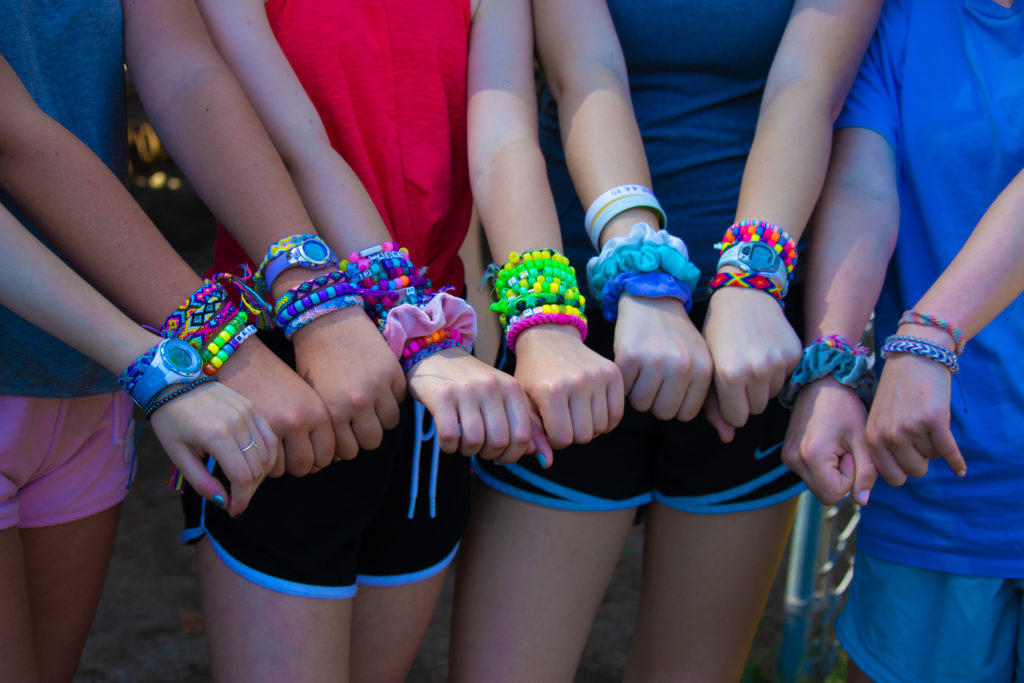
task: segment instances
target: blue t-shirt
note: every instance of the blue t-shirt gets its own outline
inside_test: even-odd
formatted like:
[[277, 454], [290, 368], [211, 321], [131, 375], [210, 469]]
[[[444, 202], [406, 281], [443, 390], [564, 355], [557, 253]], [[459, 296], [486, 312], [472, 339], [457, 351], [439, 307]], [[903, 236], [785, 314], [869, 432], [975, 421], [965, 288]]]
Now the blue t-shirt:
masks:
[[[609, 0], [608, 4], [626, 59], [632, 101], [650, 166], [653, 188], [667, 215], [669, 231], [685, 239], [693, 262], [701, 269], [703, 286], [714, 275], [719, 254], [714, 246], [734, 219], [745, 161], [751, 147], [767, 74], [793, 7], [790, 0]], [[579, 274], [584, 273], [586, 260], [595, 254], [584, 230], [584, 213], [568, 175], [560, 140], [556, 104], [546, 89], [541, 96], [540, 141], [547, 160], [547, 170], [560, 218], [565, 250]], [[705, 286], [697, 287], [694, 298], [706, 298]]]
[[[0, 5], [0, 52], [18, 75], [40, 108], [82, 140], [121, 178], [126, 177], [127, 166], [121, 5], [119, 0], [77, 0], [73, 2], [45, 2], [38, 0], [4, 0]], [[0, 395], [59, 398], [90, 395], [118, 390], [112, 374], [85, 356], [0, 306]], [[0, 187], [0, 201], [31, 229], [7, 194]], [[66, 178], [61, 182], [72, 183], [82, 179]]]
[[[880, 24], [837, 126], [868, 128], [881, 134], [897, 154], [901, 218], [896, 250], [876, 312], [879, 338], [893, 334], [902, 311], [914, 305], [954, 258], [990, 204], [1024, 166], [1024, 1], [1005, 9], [991, 0], [888, 0]], [[942, 461], [933, 461], [926, 476], [894, 489], [879, 479], [858, 530], [858, 547], [875, 556], [913, 566], [979, 576], [1024, 577], [1024, 385], [1020, 380], [1020, 348], [1024, 335], [1024, 300], [1015, 301], [967, 345], [961, 359], [959, 376], [969, 412], [965, 412], [954, 386], [951, 429], [969, 467], [965, 479], [957, 479]]]

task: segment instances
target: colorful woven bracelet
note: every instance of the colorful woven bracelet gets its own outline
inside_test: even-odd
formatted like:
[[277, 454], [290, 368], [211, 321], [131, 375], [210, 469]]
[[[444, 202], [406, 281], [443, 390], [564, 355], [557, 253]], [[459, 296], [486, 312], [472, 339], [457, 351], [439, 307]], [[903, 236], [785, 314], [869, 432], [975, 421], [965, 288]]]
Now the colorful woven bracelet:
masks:
[[739, 242], [760, 241], [773, 247], [782, 259], [786, 266], [787, 272], [791, 275], [797, 263], [798, 258], [796, 244], [786, 231], [768, 221], [739, 221], [728, 228], [720, 244], [720, 251], [724, 251], [732, 245]]
[[937, 362], [945, 366], [952, 375], [957, 375], [959, 368], [956, 353], [940, 345], [921, 338], [897, 335], [892, 335], [886, 339], [880, 350], [881, 357], [885, 360], [891, 353], [908, 353]]
[[255, 325], [249, 324], [244, 327], [233, 335], [228, 342], [218, 349], [217, 353], [213, 355], [206, 361], [204, 361], [203, 370], [206, 375], [212, 375], [216, 373], [244, 341], [256, 333], [257, 329]]
[[824, 335], [814, 340], [811, 345], [820, 344], [824, 344], [832, 348], [851, 353], [855, 355], [870, 356], [872, 351], [867, 347], [862, 345], [855, 345], [843, 335]]
[[326, 301], [312, 308], [306, 310], [290, 320], [284, 328], [284, 336], [289, 340], [300, 329], [315, 320], [332, 312], [348, 307], [362, 305], [362, 299], [357, 295], [342, 295]]
[[346, 285], [332, 285], [323, 289], [312, 292], [286, 306], [276, 317], [276, 323], [278, 327], [286, 327], [289, 322], [305, 311], [316, 307], [328, 301], [347, 296], [347, 300], [353, 302], [348, 305], [362, 305], [362, 297], [354, 293], [352, 288]]
[[268, 303], [256, 290], [249, 267], [244, 264], [240, 266], [242, 274], [241, 276], [225, 272], [217, 273], [211, 277], [210, 281], [222, 285], [227, 292], [235, 291], [238, 307], [248, 313], [250, 322], [257, 325], [260, 329], [272, 329], [272, 312]]
[[228, 293], [219, 283], [207, 281], [178, 306], [175, 310], [165, 321], [159, 333], [166, 338], [176, 338], [188, 341], [202, 336], [202, 332], [208, 322], [216, 317], [221, 308], [228, 300]]
[[779, 402], [785, 407], [791, 409], [801, 388], [814, 381], [831, 375], [840, 383], [854, 390], [869, 410], [877, 384], [877, 379], [873, 371], [870, 357], [835, 347], [826, 342], [816, 342], [803, 349], [800, 363], [787, 380], [778, 397]]
[[783, 295], [778, 285], [766, 276], [759, 274], [720, 272], [713, 277], [708, 287], [709, 296], [724, 287], [737, 287], [757, 289], [764, 291], [771, 295], [784, 307]]
[[519, 319], [509, 326], [506, 335], [506, 344], [510, 352], [515, 353], [516, 342], [520, 334], [531, 327], [538, 325], [550, 323], [562, 325], [572, 325], [578, 329], [582, 340], [586, 339], [588, 327], [584, 317], [561, 313], [541, 313]]
[[958, 355], [962, 353], [966, 343], [963, 330], [944, 319], [912, 309], [904, 312], [898, 323], [900, 325], [909, 323], [934, 327], [944, 330], [951, 338], [954, 344], [953, 352]]

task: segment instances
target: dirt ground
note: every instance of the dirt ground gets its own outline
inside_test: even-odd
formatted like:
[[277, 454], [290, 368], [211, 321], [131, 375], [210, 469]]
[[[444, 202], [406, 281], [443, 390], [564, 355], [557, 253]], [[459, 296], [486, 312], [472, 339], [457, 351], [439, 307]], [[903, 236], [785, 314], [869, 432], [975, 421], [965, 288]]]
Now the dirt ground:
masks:
[[[175, 543], [182, 524], [178, 497], [163, 484], [171, 467], [150, 429], [143, 430], [138, 453], [138, 477], [123, 507], [120, 532], [101, 601], [80, 666], [76, 682], [202, 682], [210, 679], [199, 601], [194, 552]], [[587, 643], [576, 680], [581, 683], [608, 683], [621, 680], [640, 585], [641, 529], [633, 529]], [[173, 243], [198, 270], [205, 268], [213, 233], [212, 221], [186, 186], [177, 191], [135, 188], [135, 195]], [[432, 683], [446, 680], [447, 637], [454, 572], [450, 572], [439, 606], [408, 680], [413, 683]], [[756, 681], [771, 680], [783, 622], [782, 597], [784, 566], [758, 633], [745, 680]]]

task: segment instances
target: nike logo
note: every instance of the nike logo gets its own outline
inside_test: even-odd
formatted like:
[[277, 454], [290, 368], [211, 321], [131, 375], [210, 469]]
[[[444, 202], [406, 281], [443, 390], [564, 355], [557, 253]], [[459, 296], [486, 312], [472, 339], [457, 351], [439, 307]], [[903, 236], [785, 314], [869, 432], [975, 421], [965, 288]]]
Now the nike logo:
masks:
[[784, 444], [781, 440], [780, 442], [771, 447], [766, 450], [762, 450], [759, 445], [754, 453], [754, 457], [756, 460], [760, 460], [770, 455], [777, 450]]

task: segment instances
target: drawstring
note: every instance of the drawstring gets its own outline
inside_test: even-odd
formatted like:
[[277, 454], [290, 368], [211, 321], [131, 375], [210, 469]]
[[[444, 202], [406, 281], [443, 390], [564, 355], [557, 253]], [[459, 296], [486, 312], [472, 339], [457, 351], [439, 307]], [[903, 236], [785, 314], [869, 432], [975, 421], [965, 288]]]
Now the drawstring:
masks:
[[408, 519], [414, 518], [419, 486], [419, 475], [422, 446], [425, 441], [432, 440], [432, 455], [429, 490], [429, 506], [430, 518], [436, 518], [436, 505], [437, 485], [440, 454], [440, 443], [435, 424], [431, 416], [429, 429], [424, 430], [424, 420], [426, 416], [426, 409], [420, 402], [414, 401], [415, 432], [412, 461], [411, 482], [409, 497]]

